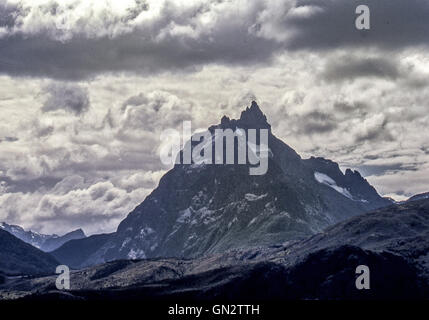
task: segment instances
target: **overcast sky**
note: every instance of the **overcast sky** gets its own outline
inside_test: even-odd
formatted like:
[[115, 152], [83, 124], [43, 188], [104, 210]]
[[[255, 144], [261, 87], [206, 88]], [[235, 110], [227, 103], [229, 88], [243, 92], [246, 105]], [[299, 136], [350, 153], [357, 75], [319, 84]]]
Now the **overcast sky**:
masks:
[[[159, 161], [160, 131], [178, 127], [183, 120], [192, 120], [194, 128], [203, 128], [219, 122], [221, 116], [238, 117], [241, 110], [255, 98], [273, 126], [274, 133], [303, 156], [323, 156], [339, 162], [342, 168], [349, 167], [360, 170], [382, 195], [403, 199], [414, 194], [429, 191], [429, 141], [428, 136], [429, 106], [429, 0], [308, 0], [304, 1], [284, 0], [202, 0], [40, 1], [0, 1], [0, 220], [47, 233], [62, 233], [81, 227], [89, 234], [114, 231], [119, 223], [156, 185], [167, 168]], [[371, 30], [361, 32], [355, 28], [355, 8], [362, 3], [371, 9]]]

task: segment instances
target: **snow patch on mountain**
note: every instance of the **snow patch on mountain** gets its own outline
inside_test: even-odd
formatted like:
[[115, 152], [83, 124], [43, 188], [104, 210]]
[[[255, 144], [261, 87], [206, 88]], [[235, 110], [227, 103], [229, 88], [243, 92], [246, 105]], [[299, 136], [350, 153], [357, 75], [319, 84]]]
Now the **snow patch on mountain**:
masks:
[[236, 223], [238, 220], [237, 216], [236, 218], [235, 216], [234, 219], [228, 223], [228, 230], [232, 225], [232, 224]]
[[254, 223], [257, 219], [256, 217], [254, 218], [249, 222], [248, 227]]
[[130, 236], [129, 238], [128, 236], [123, 242], [120, 249], [121, 250], [126, 247], [131, 240]]
[[344, 196], [354, 201], [353, 197], [348, 190], [337, 185], [337, 183], [332, 178], [325, 174], [319, 172], [315, 172], [314, 175], [316, 181], [322, 184], [326, 185], [330, 187]]
[[154, 231], [153, 229], [149, 227], [144, 227], [146, 228], [141, 229], [140, 234], [140, 238], [144, 238], [154, 233], [155, 233], [155, 229]]
[[143, 250], [137, 249], [138, 250], [132, 249], [131, 249], [128, 254], [127, 257], [130, 259], [145, 259], [146, 257], [146, 256]]
[[248, 201], [255, 201], [265, 198], [268, 194], [266, 193], [262, 195], [258, 195], [260, 196], [254, 194], [248, 193], [246, 194], [245, 195], [245, 199]]

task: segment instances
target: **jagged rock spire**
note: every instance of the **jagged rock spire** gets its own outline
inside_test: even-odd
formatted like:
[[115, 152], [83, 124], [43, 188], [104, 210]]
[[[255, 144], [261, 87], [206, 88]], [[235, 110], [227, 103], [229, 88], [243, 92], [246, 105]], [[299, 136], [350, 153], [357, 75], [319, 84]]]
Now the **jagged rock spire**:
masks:
[[240, 119], [240, 121], [246, 124], [247, 126], [255, 128], [266, 128], [270, 129], [271, 127], [269, 123], [267, 122], [267, 118], [263, 112], [261, 110], [258, 105], [255, 101], [252, 101], [251, 106], [246, 108], [241, 114]]

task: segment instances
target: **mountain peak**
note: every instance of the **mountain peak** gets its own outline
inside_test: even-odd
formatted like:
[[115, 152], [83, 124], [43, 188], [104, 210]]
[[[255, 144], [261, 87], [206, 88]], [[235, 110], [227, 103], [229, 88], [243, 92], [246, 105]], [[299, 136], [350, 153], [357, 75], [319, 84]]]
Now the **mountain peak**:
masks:
[[251, 106], [246, 108], [241, 114], [240, 119], [240, 121], [244, 123], [248, 126], [250, 126], [256, 128], [266, 128], [270, 129], [271, 127], [269, 123], [267, 122], [267, 118], [258, 105], [255, 101], [252, 101]]
[[74, 235], [75, 236], [79, 236], [85, 238], [86, 236], [84, 232], [81, 228], [74, 230], [64, 235], [65, 236], [70, 236]]
[[[271, 125], [267, 122], [267, 118], [258, 105], [255, 101], [252, 101], [251, 106], [242, 111], [239, 119], [231, 119], [225, 115], [221, 118], [220, 127], [225, 128], [229, 128], [233, 129], [237, 127], [245, 129], [267, 129], [271, 130]], [[219, 126], [213, 126], [208, 129], [210, 130], [217, 127]]]
[[[204, 164], [176, 165], [162, 177], [157, 188], [121, 222], [114, 234], [69, 242], [54, 255], [68, 264], [71, 255], [75, 267], [81, 267], [119, 259], [149, 259], [159, 257], [198, 257], [208, 254], [215, 254], [232, 249], [263, 245], [273, 245], [315, 233], [336, 222], [388, 204], [366, 181], [346, 178], [335, 162], [320, 158], [304, 160], [291, 148], [269, 132], [267, 149], [275, 156], [270, 157], [269, 168], [264, 175], [250, 175], [247, 161], [243, 165], [237, 162], [239, 142], [234, 138], [234, 161], [229, 165], [209, 165]], [[220, 124], [209, 126], [210, 133], [217, 129], [257, 129], [270, 129], [267, 119], [255, 101], [241, 113], [240, 119], [233, 119], [223, 116]], [[263, 142], [260, 138], [255, 145], [261, 147]], [[255, 147], [247, 144], [247, 152]], [[227, 151], [227, 144], [223, 143], [223, 151]]]

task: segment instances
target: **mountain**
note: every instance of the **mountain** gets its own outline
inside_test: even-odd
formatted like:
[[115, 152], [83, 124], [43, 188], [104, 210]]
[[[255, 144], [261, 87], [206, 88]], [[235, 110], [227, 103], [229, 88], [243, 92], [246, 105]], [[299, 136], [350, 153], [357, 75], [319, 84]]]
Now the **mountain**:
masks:
[[[242, 248], [258, 245], [271, 245], [317, 233], [337, 222], [362, 213], [391, 204], [391, 202], [379, 196], [375, 189], [356, 171], [347, 170], [344, 175], [337, 163], [321, 158], [302, 159], [293, 149], [272, 134], [270, 123], [254, 101], [251, 106], [245, 109], [238, 120], [224, 116], [219, 124], [208, 128], [214, 146], [219, 139], [215, 129], [243, 129], [247, 133], [252, 129], [266, 129], [268, 133], [268, 145], [261, 148], [268, 148], [268, 169], [265, 175], [249, 175], [250, 164], [234, 165], [177, 164], [162, 177], [157, 188], [121, 222], [116, 232], [106, 238], [106, 242], [89, 256], [74, 259], [83, 262], [78, 266], [86, 266], [118, 259], [131, 259], [161, 257], [196, 257], [207, 254], [220, 253], [233, 248]], [[72, 251], [79, 254], [79, 247], [85, 247], [85, 241], [79, 240], [72, 243], [77, 248]], [[255, 148], [248, 142], [249, 148]]]
[[27, 275], [50, 274], [54, 274], [56, 268], [59, 264], [50, 254], [46, 253], [19, 239], [8, 232], [0, 229], [0, 273], [11, 275]]
[[[387, 207], [343, 221], [315, 235], [273, 246], [237, 249], [193, 259], [162, 258], [145, 260], [119, 260], [91, 267], [71, 274], [71, 291], [67, 292], [67, 299], [103, 300], [108, 299], [120, 300], [127, 299], [146, 301], [219, 301], [247, 302], [252, 301], [283, 301], [287, 299], [346, 300], [429, 299], [429, 199]], [[53, 291], [54, 276], [41, 279], [31, 279], [19, 280], [5, 287], [0, 287], [0, 298], [11, 294], [31, 300], [64, 298], [64, 293]], [[370, 270], [370, 290], [356, 290], [356, 267], [360, 265], [366, 265]]]
[[67, 242], [63, 245], [57, 249], [51, 252], [52, 256], [66, 265], [73, 268], [77, 268], [83, 264], [86, 260], [90, 258], [92, 254], [100, 249], [104, 245], [111, 235], [112, 234], [100, 234], [98, 235], [94, 235], [83, 239], [79, 239], [71, 240]]
[[413, 201], [425, 199], [429, 199], [429, 192], [426, 193], [418, 194], [411, 197], [406, 201]]
[[46, 241], [42, 243], [40, 249], [46, 252], [50, 252], [60, 247], [64, 244], [71, 240], [84, 239], [86, 238], [86, 236], [82, 229], [79, 229], [72, 231], [62, 236], [60, 236], [54, 235], [46, 239]]
[[21, 240], [32, 245], [37, 248], [41, 249], [43, 251], [47, 252], [55, 250], [66, 242], [70, 240], [77, 239], [81, 239], [86, 237], [82, 229], [78, 229], [74, 231], [68, 233], [62, 236], [55, 235], [46, 235], [31, 231], [32, 230], [26, 231], [22, 227], [15, 225], [10, 225], [5, 222], [0, 223], [0, 228], [10, 233]]

